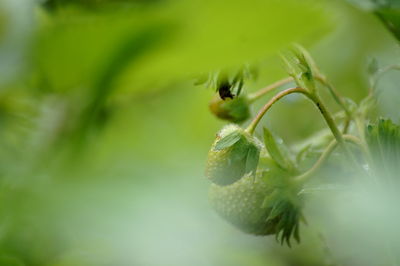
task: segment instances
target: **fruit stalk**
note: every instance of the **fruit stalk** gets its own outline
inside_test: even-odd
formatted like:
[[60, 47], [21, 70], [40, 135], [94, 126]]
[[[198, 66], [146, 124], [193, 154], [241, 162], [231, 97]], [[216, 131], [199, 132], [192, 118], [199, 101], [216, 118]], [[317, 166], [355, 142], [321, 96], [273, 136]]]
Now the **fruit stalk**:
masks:
[[253, 120], [246, 129], [247, 133], [253, 134], [255, 129], [262, 118], [265, 114], [272, 106], [272, 105], [278, 101], [282, 98], [288, 95], [293, 93], [297, 93], [308, 94], [308, 92], [304, 89], [302, 88], [296, 87], [294, 88], [290, 88], [282, 91], [277, 94], [265, 104]]
[[342, 97], [339, 94], [336, 89], [324, 76], [320, 75], [316, 75], [315, 78], [320, 82], [327, 88], [334, 99], [343, 109], [348, 117], [352, 116], [350, 111], [345, 104]]
[[294, 87], [296, 88], [291, 88], [284, 90], [277, 94], [269, 101], [265, 104], [253, 120], [246, 129], [249, 134], [253, 134], [258, 124], [267, 111], [271, 108], [273, 104], [280, 100], [282, 98], [290, 94], [295, 93], [299, 93], [304, 95], [308, 98], [315, 104], [322, 115], [335, 138], [339, 144], [343, 149], [347, 155], [352, 161], [356, 162], [356, 161], [351, 153], [348, 149], [343, 139], [343, 137], [331, 115], [324, 105], [319, 97], [316, 93], [311, 93], [306, 89], [298, 87]]
[[335, 87], [327, 80], [325, 76], [321, 75], [316, 75], [315, 78], [326, 87], [329, 91], [331, 95], [338, 104], [344, 111], [347, 117], [344, 126], [342, 130], [343, 134], [346, 134], [350, 125], [350, 123], [352, 119], [352, 114], [348, 108], [345, 104], [343, 98], [337, 91]]
[[287, 84], [293, 81], [293, 78], [291, 77], [287, 77], [287, 78], [280, 80], [277, 81], [269, 85], [264, 88], [260, 89], [260, 90], [249, 95], [248, 98], [249, 102], [252, 103], [260, 98], [269, 92], [279, 87]]
[[[322, 165], [329, 157], [333, 150], [337, 147], [338, 143], [336, 139], [333, 139], [329, 144], [318, 159], [316, 163], [308, 170], [302, 174], [294, 178], [295, 181], [299, 183], [303, 183], [309, 180], [309, 178], [313, 176], [313, 175]], [[364, 146], [362, 144], [361, 140], [356, 137], [352, 135], [343, 135], [343, 139], [346, 141], [356, 144], [358, 146], [363, 150], [364, 150]]]
[[334, 136], [337, 141], [343, 148], [346, 152], [347, 148], [344, 141], [342, 134], [339, 130], [334, 120], [329, 112], [326, 108], [317, 94], [313, 93], [313, 94], [309, 93], [306, 91], [305, 95], [315, 104], [324, 118], [327, 124]]

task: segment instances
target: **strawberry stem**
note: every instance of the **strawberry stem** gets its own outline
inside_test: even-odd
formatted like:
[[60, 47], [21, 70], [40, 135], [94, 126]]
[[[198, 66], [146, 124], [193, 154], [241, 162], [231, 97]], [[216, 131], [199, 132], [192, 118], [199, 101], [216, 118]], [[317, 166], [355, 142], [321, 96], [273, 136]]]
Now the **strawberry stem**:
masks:
[[260, 121], [267, 111], [271, 108], [273, 104], [280, 100], [282, 98], [290, 94], [295, 93], [300, 93], [304, 95], [312, 101], [318, 108], [338, 142], [342, 145], [343, 143], [342, 135], [332, 117], [326, 108], [322, 103], [320, 99], [317, 94], [311, 93], [307, 90], [303, 88], [296, 87], [294, 88], [290, 88], [282, 91], [277, 94], [266, 103], [246, 129], [250, 134], [253, 134], [255, 129]]
[[325, 76], [320, 75], [316, 75], [315, 78], [317, 80], [321, 83], [327, 88], [334, 99], [341, 107], [345, 112], [348, 117], [352, 116], [350, 111], [345, 104], [343, 98], [338, 92], [334, 86], [327, 80]]
[[293, 81], [293, 78], [291, 77], [287, 77], [289, 78], [282, 79], [275, 82], [249, 95], [248, 98], [249, 103], [253, 103], [254, 102], [269, 92], [276, 89], [281, 86], [285, 85]]
[[247, 133], [253, 134], [255, 129], [260, 121], [267, 111], [271, 108], [273, 104], [280, 100], [282, 98], [290, 94], [295, 93], [301, 93], [306, 94], [308, 93], [305, 89], [296, 87], [294, 88], [290, 88], [282, 91], [277, 94], [266, 103], [259, 112], [253, 120], [246, 129]]
[[338, 128], [332, 116], [323, 103], [317, 93], [313, 92], [303, 88], [296, 87], [294, 88], [290, 88], [282, 91], [277, 94], [269, 101], [265, 104], [253, 120], [246, 129], [245, 131], [249, 133], [249, 134], [253, 134], [258, 124], [267, 111], [272, 107], [272, 105], [278, 101], [282, 98], [290, 94], [295, 93], [300, 93], [304, 95], [312, 101], [316, 105], [334, 136], [338, 143], [342, 148], [345, 152], [350, 160], [357, 162], [347, 147], [343, 138], [342, 134]]
[[310, 94], [312, 93], [306, 93], [308, 94], [304, 94], [311, 100], [312, 100], [317, 107], [324, 118], [328, 126], [329, 127], [338, 143], [347, 151], [347, 150], [342, 134], [339, 130], [335, 122], [330, 113], [326, 108], [319, 97], [316, 93]]
[[346, 114], [347, 118], [344, 126], [342, 131], [344, 135], [345, 134], [347, 133], [350, 123], [352, 119], [352, 114], [345, 104], [343, 98], [338, 92], [334, 86], [327, 80], [325, 76], [319, 74], [315, 76], [316, 81], [317, 80], [325, 86], [329, 91], [331, 95], [338, 104], [343, 109]]
[[[294, 178], [295, 181], [299, 183], [304, 183], [310, 179], [313, 175], [322, 165], [329, 157], [338, 144], [338, 140], [334, 139], [328, 145], [316, 162], [311, 168], [302, 174]], [[352, 135], [343, 135], [343, 139], [348, 142], [354, 143], [358, 146], [365, 152], [364, 147], [360, 139]]]

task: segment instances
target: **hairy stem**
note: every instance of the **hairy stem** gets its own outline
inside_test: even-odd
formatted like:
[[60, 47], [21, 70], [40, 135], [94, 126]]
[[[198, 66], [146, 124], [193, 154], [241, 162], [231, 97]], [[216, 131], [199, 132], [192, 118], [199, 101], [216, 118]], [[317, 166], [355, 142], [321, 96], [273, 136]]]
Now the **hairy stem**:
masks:
[[257, 100], [269, 92], [279, 87], [287, 84], [293, 81], [293, 77], [289, 77], [275, 82], [269, 85], [264, 88], [260, 89], [260, 90], [249, 95], [248, 98], [249, 102], [251, 103]]
[[266, 103], [259, 112], [253, 120], [245, 130], [251, 134], [253, 134], [255, 129], [262, 118], [265, 114], [272, 106], [275, 103], [282, 98], [288, 95], [293, 93], [297, 93], [308, 94], [308, 93], [305, 89], [296, 87], [294, 88], [290, 88], [282, 91], [277, 94]]
[[[308, 181], [310, 177], [312, 177], [314, 173], [318, 170], [329, 157], [330, 155], [337, 146], [339, 142], [335, 139], [329, 143], [329, 144], [318, 159], [316, 163], [308, 170], [302, 174], [296, 177], [295, 176], [295, 181], [301, 183]], [[354, 136], [350, 135], [343, 135], [343, 139], [346, 141], [351, 142], [357, 145], [365, 152], [361, 140]]]
[[295, 93], [300, 93], [304, 95], [310, 99], [317, 106], [319, 110], [339, 144], [345, 147], [341, 132], [339, 130], [331, 115], [323, 104], [320, 99], [316, 94], [308, 92], [309, 91], [303, 88], [295, 87], [296, 88], [291, 88], [284, 90], [277, 94], [265, 104], [247, 128], [246, 131], [252, 134], [260, 121], [267, 111], [271, 108], [273, 104], [280, 100], [282, 98], [290, 94]]
[[317, 94], [306, 93], [306, 96], [314, 102], [314, 103], [318, 108], [320, 112], [324, 118], [328, 126], [329, 127], [338, 143], [346, 150], [347, 150], [346, 146], [343, 139], [342, 134], [339, 130], [333, 118], [330, 113], [326, 108]]
[[317, 94], [309, 94], [309, 98], [312, 99], [317, 106], [320, 111], [333, 134], [339, 145], [341, 146], [349, 160], [350, 160], [354, 163], [356, 167], [361, 168], [353, 154], [351, 153], [346, 144], [343, 138], [343, 135], [339, 130], [334, 120], [331, 115], [321, 101]]
[[347, 117], [344, 124], [342, 131], [342, 134], [347, 134], [348, 130], [350, 126], [351, 120], [349, 117]]
[[352, 116], [350, 111], [345, 104], [343, 98], [338, 92], [334, 86], [329, 82], [328, 81], [325, 77], [321, 75], [317, 75], [315, 78], [320, 82], [327, 88], [334, 99], [343, 109], [348, 117]]
[[290, 94], [295, 93], [299, 93], [304, 95], [312, 101], [318, 108], [323, 117], [334, 136], [336, 140], [345, 152], [350, 160], [357, 162], [347, 147], [343, 138], [342, 134], [338, 128], [332, 116], [316, 93], [312, 93], [307, 90], [303, 88], [295, 87], [296, 88], [291, 88], [284, 90], [277, 94], [265, 104], [253, 120], [246, 129], [247, 133], [253, 134], [258, 124], [267, 111], [271, 108], [273, 104], [280, 100], [282, 98]]

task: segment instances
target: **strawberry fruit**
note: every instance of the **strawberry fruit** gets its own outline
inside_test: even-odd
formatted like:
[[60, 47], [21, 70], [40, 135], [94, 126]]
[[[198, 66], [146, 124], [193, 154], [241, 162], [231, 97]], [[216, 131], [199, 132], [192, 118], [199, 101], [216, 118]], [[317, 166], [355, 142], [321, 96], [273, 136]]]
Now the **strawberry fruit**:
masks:
[[238, 126], [233, 124], [225, 127], [219, 132], [209, 152], [207, 161], [205, 174], [208, 179], [214, 183], [220, 185], [228, 185], [233, 183], [246, 174], [254, 174], [257, 167], [260, 151], [262, 148], [261, 142]]

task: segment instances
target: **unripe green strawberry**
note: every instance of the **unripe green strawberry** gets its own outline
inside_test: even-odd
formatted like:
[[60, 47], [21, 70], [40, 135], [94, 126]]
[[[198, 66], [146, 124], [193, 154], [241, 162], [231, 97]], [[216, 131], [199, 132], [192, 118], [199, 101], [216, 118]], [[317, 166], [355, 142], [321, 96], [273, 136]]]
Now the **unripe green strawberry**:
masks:
[[261, 180], [248, 175], [242, 178], [238, 181], [228, 186], [220, 186], [213, 184], [211, 184], [209, 192], [209, 198], [212, 206], [220, 216], [244, 232], [257, 235], [267, 235], [276, 233], [277, 219], [267, 221], [271, 209], [262, 207], [264, 200], [267, 195], [268, 191], [265, 183]]
[[258, 235], [264, 235], [275, 234], [277, 239], [280, 239], [281, 243], [285, 241], [290, 247], [290, 240], [292, 236], [299, 242], [299, 223], [301, 215], [301, 199], [299, 195], [299, 186], [291, 180], [285, 170], [273, 167], [266, 171], [258, 171], [256, 176], [246, 175], [233, 184], [225, 186], [219, 186], [211, 183], [209, 194], [210, 203], [218, 214], [227, 221], [242, 231], [246, 233]]
[[235, 123], [241, 123], [247, 120], [250, 116], [250, 111], [249, 104], [248, 100], [246, 96], [240, 96], [233, 98], [229, 98], [221, 99], [220, 95], [215, 95], [210, 102], [209, 107], [211, 112], [217, 117], [223, 120], [226, 120]]
[[205, 174], [208, 179], [214, 183], [220, 185], [227, 185], [231, 184], [239, 179], [247, 173], [253, 173], [254, 175], [258, 163], [259, 155], [262, 145], [256, 138], [238, 126], [233, 124], [225, 127], [219, 132], [209, 152], [207, 161]]

